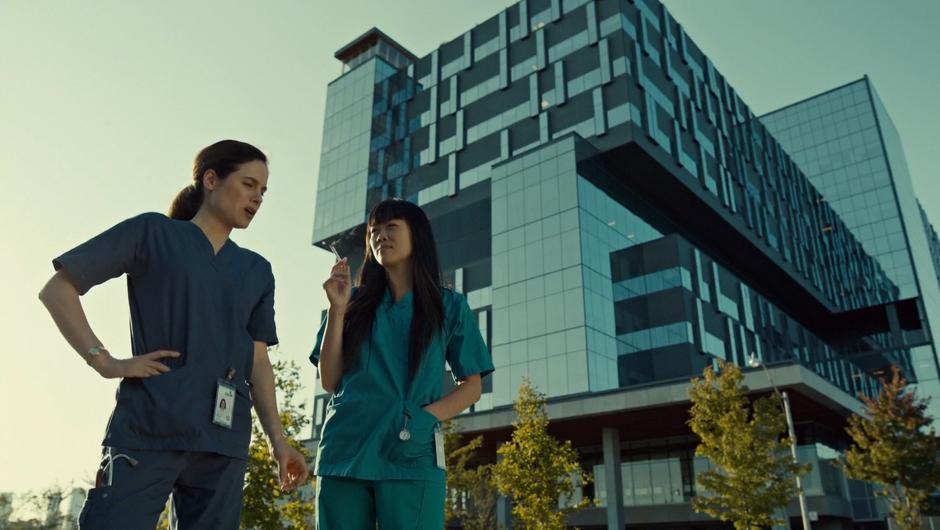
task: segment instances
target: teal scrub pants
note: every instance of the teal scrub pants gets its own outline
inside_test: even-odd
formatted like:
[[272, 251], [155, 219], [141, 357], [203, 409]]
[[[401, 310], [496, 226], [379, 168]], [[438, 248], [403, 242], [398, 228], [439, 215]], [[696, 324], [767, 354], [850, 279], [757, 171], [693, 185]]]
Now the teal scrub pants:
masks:
[[392, 480], [373, 481], [336, 477], [317, 477], [317, 514], [319, 530], [375, 530], [377, 523], [380, 530], [441, 530], [444, 526], [445, 485], [434, 481]]

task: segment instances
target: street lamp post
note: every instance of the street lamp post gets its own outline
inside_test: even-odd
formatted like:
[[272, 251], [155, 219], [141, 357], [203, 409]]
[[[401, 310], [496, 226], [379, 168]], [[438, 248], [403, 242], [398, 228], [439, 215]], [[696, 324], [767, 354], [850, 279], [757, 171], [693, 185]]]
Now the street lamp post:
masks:
[[[780, 391], [774, 383], [769, 371], [764, 364], [758, 359], [754, 353], [751, 353], [748, 361], [748, 365], [753, 368], [759, 367], [763, 368], [776, 394], [781, 397], [787, 422], [791, 453], [794, 464], [798, 464], [797, 447], [796, 437], [789, 399], [786, 391]], [[802, 485], [802, 481], [798, 472], [795, 477], [802, 520], [804, 530], [811, 530], [805, 495]]]

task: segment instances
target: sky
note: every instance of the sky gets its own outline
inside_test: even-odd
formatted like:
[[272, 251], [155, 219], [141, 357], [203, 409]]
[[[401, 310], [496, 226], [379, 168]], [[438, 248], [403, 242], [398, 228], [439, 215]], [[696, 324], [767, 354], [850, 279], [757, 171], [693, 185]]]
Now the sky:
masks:
[[[398, 0], [394, 8], [379, 0], [169, 1], [153, 3], [100, 0], [90, 3], [59, 0], [4, 0], [0, 5], [0, 171], [4, 201], [0, 213], [0, 245], [9, 250], [0, 262], [0, 299], [4, 303], [0, 327], [6, 345], [0, 377], [0, 493], [80, 483], [93, 475], [117, 383], [101, 379], [66, 345], [36, 295], [52, 272], [51, 259], [121, 220], [145, 211], [165, 212], [173, 196], [190, 181], [191, 161], [200, 148], [224, 137], [253, 142], [269, 155], [271, 176], [264, 206], [248, 230], [232, 233], [237, 244], [258, 251], [272, 263], [277, 280], [276, 310], [281, 345], [271, 356], [296, 361], [311, 396], [315, 372], [306, 360], [317, 330], [319, 311], [327, 305], [320, 286], [332, 263], [331, 254], [312, 247], [311, 242], [326, 85], [342, 72], [333, 52], [375, 25], [420, 57], [511, 4], [504, 0]], [[935, 183], [940, 157], [934, 143], [940, 136], [940, 102], [933, 92], [940, 86], [940, 39], [933, 28], [940, 19], [940, 1], [914, 0], [892, 3], [870, 0], [666, 0], [668, 9], [757, 115], [869, 74], [901, 136], [915, 189], [933, 221], [940, 222], [940, 187]], [[128, 310], [125, 281], [116, 279], [92, 290], [82, 300], [94, 331], [116, 356], [129, 356]]]

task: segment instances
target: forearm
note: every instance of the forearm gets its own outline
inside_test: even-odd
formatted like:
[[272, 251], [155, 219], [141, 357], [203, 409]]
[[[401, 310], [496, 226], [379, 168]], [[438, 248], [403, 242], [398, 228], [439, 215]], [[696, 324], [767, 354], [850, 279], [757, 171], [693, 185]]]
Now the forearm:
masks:
[[482, 390], [482, 385], [479, 373], [468, 378], [458, 384], [457, 388], [439, 400], [426, 406], [425, 409], [442, 421], [452, 418], [468, 408], [479, 400]]
[[91, 359], [87, 352], [92, 346], [102, 346], [100, 341], [91, 328], [81, 303], [78, 291], [67, 277], [63, 271], [58, 271], [47, 283], [39, 294], [39, 298], [49, 312], [62, 335], [71, 346], [87, 362]]
[[272, 365], [268, 356], [266, 344], [262, 342], [255, 342], [254, 359], [254, 364], [251, 377], [251, 395], [256, 412], [263, 430], [272, 444], [280, 440], [286, 439], [278, 411], [276, 399], [275, 382]]
[[344, 317], [345, 310], [331, 308], [328, 313], [328, 318], [321, 346], [319, 365], [319, 371], [322, 387], [328, 391], [334, 393], [341, 379], [343, 371], [343, 358], [342, 353]]

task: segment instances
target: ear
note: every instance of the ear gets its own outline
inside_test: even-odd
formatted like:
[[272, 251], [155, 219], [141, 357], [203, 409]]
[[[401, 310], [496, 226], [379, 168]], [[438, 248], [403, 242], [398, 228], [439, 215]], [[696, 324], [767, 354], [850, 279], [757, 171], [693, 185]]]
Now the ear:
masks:
[[217, 173], [214, 170], [210, 169], [203, 174], [203, 186], [205, 190], [209, 191], [213, 191], [218, 184], [219, 180]]

